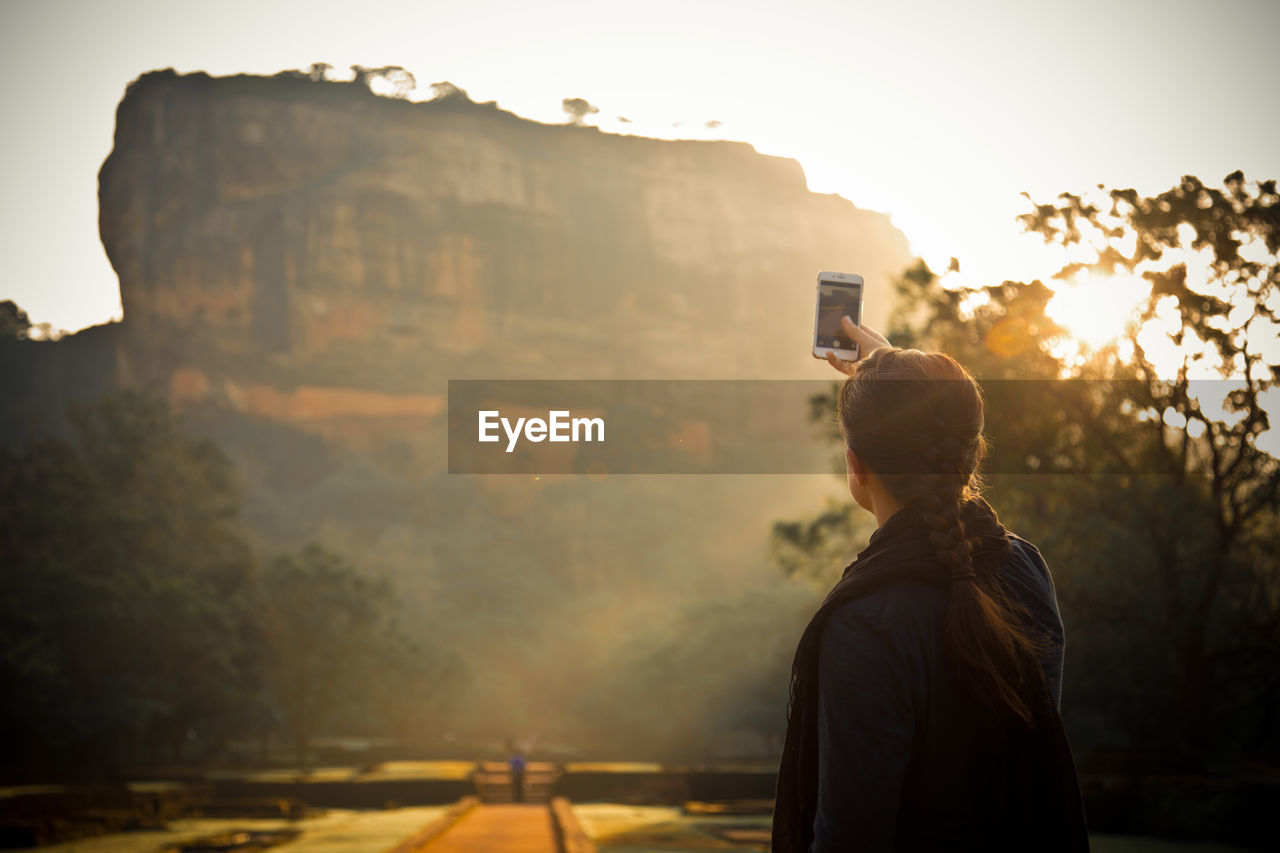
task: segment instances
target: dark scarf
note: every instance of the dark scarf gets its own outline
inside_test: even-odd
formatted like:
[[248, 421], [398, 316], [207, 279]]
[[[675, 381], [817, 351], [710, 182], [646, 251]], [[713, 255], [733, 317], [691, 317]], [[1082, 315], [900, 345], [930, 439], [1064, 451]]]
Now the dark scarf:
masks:
[[[817, 691], [818, 649], [825, 620], [835, 607], [890, 583], [912, 579], [945, 587], [948, 575], [929, 540], [929, 532], [918, 509], [909, 507], [893, 515], [871, 537], [868, 545], [847, 568], [810, 621], [799, 642], [793, 664], [785, 743], [777, 784], [771, 850], [775, 853], [806, 853], [812, 840], [818, 799], [818, 698]], [[1033, 700], [1034, 727], [1021, 770], [1028, 784], [1012, 794], [1021, 798], [1019, 834], [1034, 833], [1035, 838], [1024, 838], [1026, 851], [1089, 850], [1074, 763], [1059, 714], [1042, 679]], [[988, 503], [980, 498], [964, 503], [961, 514], [968, 535], [981, 538], [974, 548], [974, 569], [984, 582], [996, 576], [1009, 550], [1008, 533]]]

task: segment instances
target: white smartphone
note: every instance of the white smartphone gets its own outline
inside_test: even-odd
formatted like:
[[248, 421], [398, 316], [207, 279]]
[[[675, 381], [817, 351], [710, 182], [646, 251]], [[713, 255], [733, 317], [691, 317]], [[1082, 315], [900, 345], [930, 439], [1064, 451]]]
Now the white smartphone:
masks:
[[861, 324], [860, 316], [862, 299], [863, 281], [861, 275], [826, 271], [818, 273], [813, 348], [812, 353], [815, 358], [825, 359], [828, 352], [834, 352], [837, 357], [846, 360], [857, 360], [859, 346], [844, 333], [841, 320], [844, 315], [850, 316], [856, 326]]

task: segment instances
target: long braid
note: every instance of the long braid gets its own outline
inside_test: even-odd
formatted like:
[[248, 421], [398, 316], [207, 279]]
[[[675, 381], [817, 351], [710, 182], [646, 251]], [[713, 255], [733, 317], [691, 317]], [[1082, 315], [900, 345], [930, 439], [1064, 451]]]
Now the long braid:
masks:
[[976, 576], [973, 569], [973, 543], [967, 538], [963, 521], [960, 515], [960, 504], [969, 484], [969, 476], [962, 472], [963, 440], [949, 431], [940, 414], [934, 413], [933, 428], [938, 441], [929, 447], [925, 459], [929, 470], [924, 476], [931, 480], [925, 485], [920, 502], [924, 519], [930, 530], [930, 540], [937, 550], [939, 559], [948, 570], [951, 582]]
[[922, 513], [940, 562], [947, 568], [950, 591], [944, 628], [944, 646], [953, 664], [971, 679], [974, 694], [995, 710], [1008, 711], [1025, 725], [1031, 724], [1031, 710], [1022, 689], [1026, 677], [1025, 666], [1034, 654], [1034, 643], [1020, 629], [1002, 593], [993, 583], [980, 580], [974, 568], [973, 543], [966, 535], [960, 506], [971, 485], [971, 477], [964, 472], [965, 445], [939, 417], [934, 426], [941, 438], [929, 455], [931, 484], [921, 498]]

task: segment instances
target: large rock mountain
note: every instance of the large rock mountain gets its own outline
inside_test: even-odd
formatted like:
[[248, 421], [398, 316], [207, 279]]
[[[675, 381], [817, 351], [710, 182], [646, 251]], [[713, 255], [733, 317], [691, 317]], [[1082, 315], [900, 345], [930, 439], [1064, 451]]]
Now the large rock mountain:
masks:
[[[808, 352], [817, 270], [860, 271], [868, 282], [868, 318], [883, 323], [888, 280], [910, 262], [906, 238], [882, 215], [807, 189], [801, 166], [738, 142], [670, 141], [606, 134], [592, 127], [543, 125], [459, 96], [421, 103], [378, 97], [356, 83], [313, 82], [298, 76], [212, 78], [169, 71], [147, 73], [132, 83], [118, 109], [115, 144], [100, 173], [100, 235], [119, 278], [125, 319], [114, 335], [116, 381], [164, 393], [238, 462], [247, 483], [247, 516], [266, 548], [319, 539], [401, 586], [423, 639], [458, 649], [472, 673], [469, 720], [514, 730], [586, 727], [610, 704], [618, 660], [635, 661], [637, 635], [655, 655], [678, 635], [688, 603], [773, 584], [763, 547], [773, 518], [807, 510], [831, 484], [820, 478], [574, 478], [450, 477], [445, 471], [446, 380], [462, 378], [769, 378], [821, 376]], [[715, 696], [736, 695], [741, 679], [771, 677], [789, 650], [717, 666]], [[751, 644], [776, 635], [787, 646], [797, 610], [784, 608], [755, 622], [737, 612], [731, 624]], [[695, 701], [667, 720], [692, 732], [716, 715]], [[626, 723], [614, 721], [611, 736], [625, 738]]]
[[[811, 194], [796, 161], [760, 155], [746, 143], [660, 140], [605, 134], [594, 128], [544, 125], [460, 98], [419, 103], [376, 97], [357, 84], [256, 77], [220, 78], [155, 71], [133, 82], [119, 108], [114, 148], [100, 174], [101, 236], [119, 278], [130, 338], [145, 342], [131, 367], [140, 380], [187, 365], [207, 373], [211, 394], [228, 378], [399, 394], [430, 393], [444, 376], [718, 376], [771, 377], [804, 375], [814, 275], [821, 267], [862, 272], [868, 281], [871, 310], [885, 311], [885, 282], [908, 262], [907, 241], [882, 214], [861, 210], [839, 196]], [[161, 345], [175, 347], [198, 364], [152, 359]]]

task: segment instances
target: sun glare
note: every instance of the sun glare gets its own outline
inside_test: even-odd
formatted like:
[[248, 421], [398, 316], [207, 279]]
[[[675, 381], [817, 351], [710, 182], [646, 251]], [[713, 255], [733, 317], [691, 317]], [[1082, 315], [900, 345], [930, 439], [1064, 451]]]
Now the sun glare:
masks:
[[1091, 276], [1081, 281], [1057, 283], [1054, 294], [1045, 309], [1050, 319], [1068, 329], [1072, 336], [1092, 349], [1098, 349], [1120, 338], [1134, 315], [1136, 307], [1150, 291], [1150, 284], [1140, 278], [1115, 276]]

